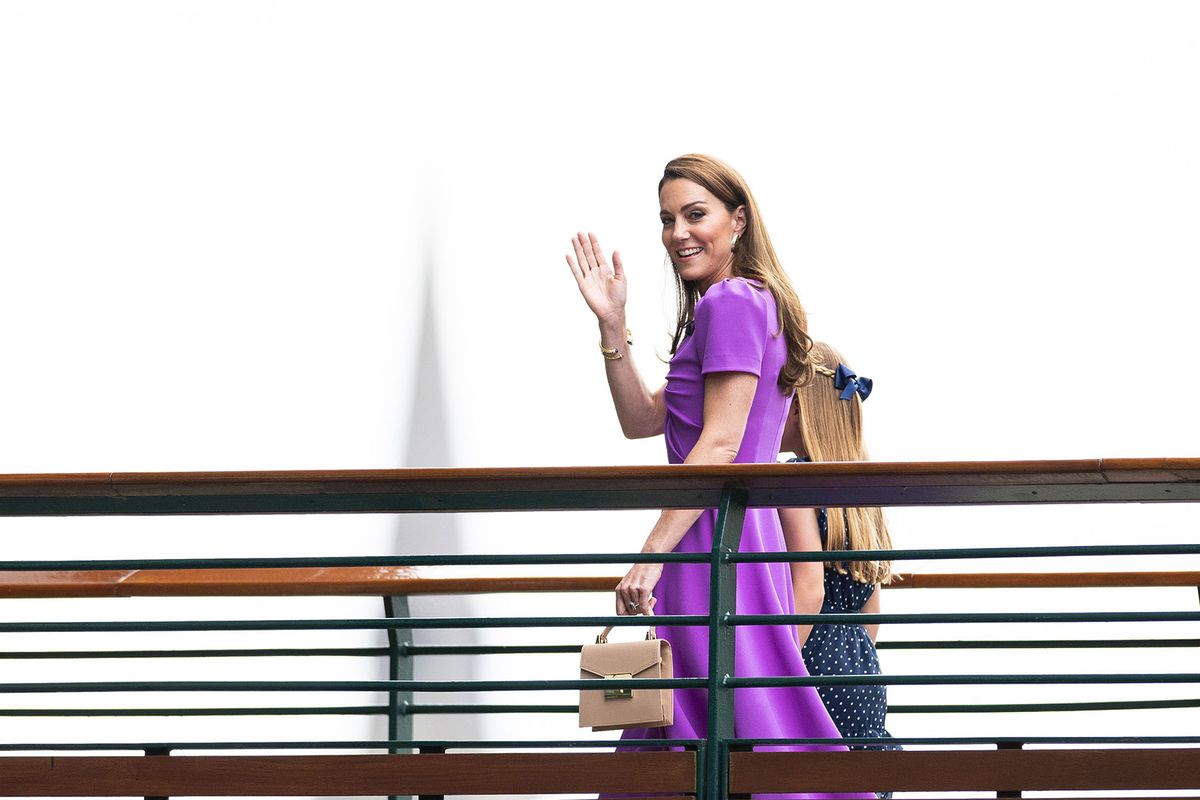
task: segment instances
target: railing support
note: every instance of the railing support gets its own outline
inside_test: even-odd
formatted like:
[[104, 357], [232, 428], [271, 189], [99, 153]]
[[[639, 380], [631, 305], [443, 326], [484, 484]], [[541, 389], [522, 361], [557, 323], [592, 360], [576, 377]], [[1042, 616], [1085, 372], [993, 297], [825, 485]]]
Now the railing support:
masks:
[[[410, 680], [414, 678], [413, 661], [410, 652], [412, 645], [412, 630], [408, 628], [389, 628], [387, 632], [388, 642], [388, 680]], [[413, 736], [412, 718], [408, 710], [412, 703], [413, 696], [411, 691], [393, 691], [388, 695], [388, 740], [393, 742], [400, 739], [412, 740]], [[407, 596], [383, 596], [385, 614], [388, 619], [406, 619], [411, 616]], [[403, 797], [392, 795], [388, 800], [410, 800], [407, 796]], [[394, 754], [400, 751], [392, 745], [388, 752]]]
[[[144, 752], [145, 756], [150, 757], [168, 757], [170, 754], [170, 750], [166, 748], [147, 748]], [[169, 796], [148, 795], [144, 797], [144, 800], [170, 800]]]
[[727, 795], [728, 742], [734, 737], [734, 690], [726, 686], [726, 679], [734, 674], [736, 628], [723, 623], [727, 616], [735, 612], [737, 565], [726, 561], [724, 556], [739, 549], [745, 516], [747, 497], [745, 491], [726, 487], [721, 496], [713, 537], [710, 564], [708, 723], [708, 737], [705, 744], [704, 765], [704, 781], [697, 789], [700, 800], [723, 800]]
[[[1003, 798], [1022, 798], [1022, 790], [1006, 790], [997, 788], [996, 796], [999, 800]], [[1023, 750], [1023, 743], [1018, 741], [997, 742], [997, 750]]]

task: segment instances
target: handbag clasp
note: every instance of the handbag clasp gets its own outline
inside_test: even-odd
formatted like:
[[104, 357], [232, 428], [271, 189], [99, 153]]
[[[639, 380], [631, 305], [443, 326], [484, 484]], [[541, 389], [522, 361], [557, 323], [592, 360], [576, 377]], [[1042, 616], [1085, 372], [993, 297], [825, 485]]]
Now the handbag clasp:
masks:
[[[604, 700], [619, 699], [632, 699], [632, 688], [606, 688], [604, 691]], [[615, 674], [609, 674], [605, 675], [605, 679], [632, 679], [632, 673], [617, 673]]]

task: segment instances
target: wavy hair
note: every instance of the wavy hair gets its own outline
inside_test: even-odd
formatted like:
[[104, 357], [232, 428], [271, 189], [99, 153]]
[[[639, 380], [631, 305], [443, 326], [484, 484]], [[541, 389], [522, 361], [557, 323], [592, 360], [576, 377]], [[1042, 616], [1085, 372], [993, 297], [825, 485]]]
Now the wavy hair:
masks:
[[[856, 392], [847, 400], [840, 399], [841, 392], [834, 386], [833, 379], [838, 363], [845, 363], [840, 353], [826, 343], [817, 341], [812, 346], [814, 377], [810, 383], [797, 390], [796, 399], [799, 409], [799, 424], [804, 448], [809, 459], [814, 462], [869, 461], [862, 433], [862, 401]], [[878, 507], [827, 508], [828, 533], [825, 544], [827, 550], [868, 550], [891, 549], [891, 539], [882, 509]], [[891, 563], [886, 561], [856, 561], [826, 564], [862, 583], [887, 583], [891, 576]]]
[[[744, 179], [730, 166], [712, 156], [691, 153], [668, 161], [658, 187], [659, 193], [669, 180], [684, 179], [694, 182], [711, 192], [731, 214], [740, 206], [744, 208], [746, 224], [733, 249], [732, 275], [760, 283], [773, 295], [777, 306], [779, 328], [787, 343], [787, 360], [778, 377], [778, 384], [785, 393], [808, 382], [812, 375], [809, 353], [813, 342], [807, 333], [806, 315], [794, 289], [775, 252], [753, 196]], [[677, 301], [677, 323], [670, 351], [673, 356], [684, 339], [687, 326], [693, 321], [695, 307], [701, 296], [697, 282], [683, 280], [676, 269], [674, 273]]]

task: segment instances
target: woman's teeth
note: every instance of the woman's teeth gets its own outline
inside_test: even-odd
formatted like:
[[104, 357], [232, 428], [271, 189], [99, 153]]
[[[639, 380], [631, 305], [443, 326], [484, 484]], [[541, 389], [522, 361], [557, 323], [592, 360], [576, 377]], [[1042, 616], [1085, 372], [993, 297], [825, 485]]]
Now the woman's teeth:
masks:
[[695, 247], [676, 251], [680, 258], [685, 258], [697, 254], [703, 249], [699, 247]]

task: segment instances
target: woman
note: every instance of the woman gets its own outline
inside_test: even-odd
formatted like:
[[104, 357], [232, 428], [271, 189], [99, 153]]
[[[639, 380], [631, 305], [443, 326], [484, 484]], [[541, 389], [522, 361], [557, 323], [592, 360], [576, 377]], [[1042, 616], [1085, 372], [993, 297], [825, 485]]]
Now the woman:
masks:
[[[675, 272], [678, 314], [666, 384], [650, 391], [629, 357], [630, 340], [625, 321], [626, 279], [621, 258], [615, 251], [611, 268], [595, 235], [577, 234], [567, 259], [580, 291], [600, 325], [600, 347], [615, 408], [624, 434], [631, 439], [664, 434], [670, 463], [707, 464], [776, 462], [794, 388], [811, 376], [804, 312], [775, 254], [753, 198], [743, 179], [732, 168], [709, 156], [687, 154], [668, 163], [659, 186], [662, 241]], [[839, 737], [836, 729], [813, 687], [738, 689], [735, 702], [735, 735], [740, 738]], [[631, 568], [616, 588], [616, 613], [707, 614], [709, 594], [709, 567], [695, 564], [638, 564]], [[738, 676], [807, 675], [793, 626], [741, 626], [735, 635]], [[794, 598], [787, 564], [739, 564], [736, 611], [747, 614], [792, 613]], [[663, 510], [641, 552], [710, 552], [716, 512], [709, 510]], [[702, 690], [676, 690], [674, 725], [663, 728], [627, 730], [625, 739], [702, 738], [707, 734], [706, 693]], [[693, 627], [659, 627], [659, 635], [672, 643], [676, 677], [707, 676], [707, 630]], [[782, 551], [784, 542], [775, 509], [748, 509], [741, 542], [741, 551]]]

